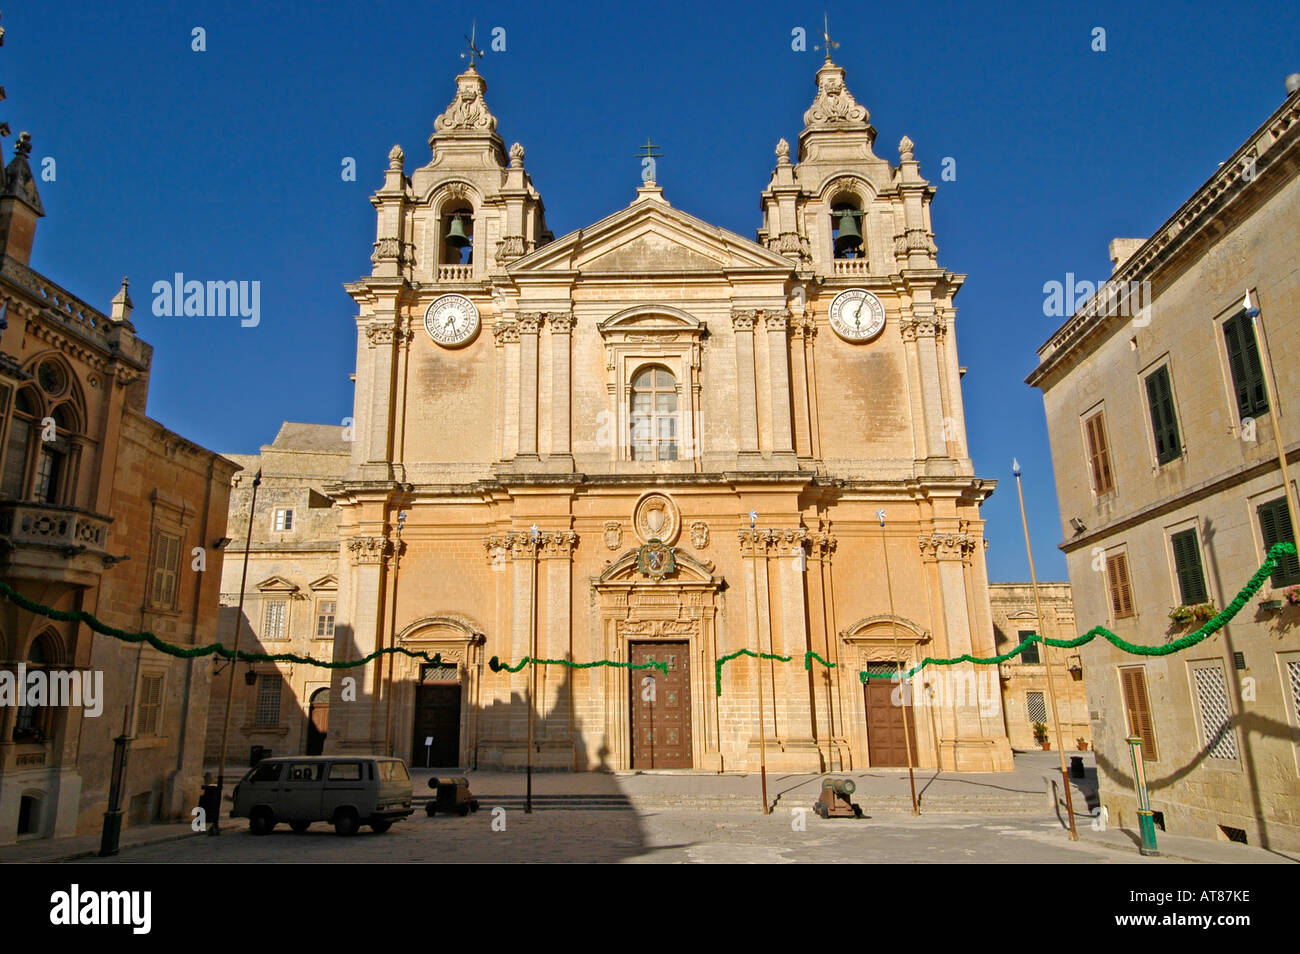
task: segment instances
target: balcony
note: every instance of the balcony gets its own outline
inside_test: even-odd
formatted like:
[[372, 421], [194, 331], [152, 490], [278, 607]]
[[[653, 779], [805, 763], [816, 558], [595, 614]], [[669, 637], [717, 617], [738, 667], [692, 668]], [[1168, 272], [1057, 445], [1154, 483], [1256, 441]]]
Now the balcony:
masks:
[[473, 264], [465, 265], [439, 265], [437, 269], [437, 282], [471, 282], [473, 278]]
[[869, 276], [869, 261], [863, 257], [855, 259], [834, 259], [834, 276]]
[[106, 544], [111, 518], [76, 508], [28, 501], [0, 501], [0, 575], [12, 580], [37, 580], [86, 586], [96, 583], [106, 565]]

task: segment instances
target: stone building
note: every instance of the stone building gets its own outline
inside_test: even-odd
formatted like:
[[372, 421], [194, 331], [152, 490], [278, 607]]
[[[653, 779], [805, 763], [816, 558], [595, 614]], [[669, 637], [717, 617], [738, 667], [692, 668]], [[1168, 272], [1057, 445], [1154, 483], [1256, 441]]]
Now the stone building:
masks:
[[[227, 533], [232, 538], [222, 576], [219, 639], [226, 645], [234, 645], [237, 618], [240, 650], [270, 654], [292, 653], [328, 661], [333, 658], [338, 582], [338, 516], [323, 488], [345, 474], [349, 455], [345, 427], [285, 423], [273, 443], [262, 448], [260, 455], [226, 455], [244, 469], [234, 476]], [[233, 690], [227, 765], [245, 765], [252, 747], [260, 746], [274, 754], [321, 754], [328, 730], [330, 673], [327, 669], [292, 663], [239, 664], [232, 690], [228, 690], [229, 673], [224, 672], [214, 683], [204, 761], [211, 767], [220, 761], [227, 692]], [[245, 544], [249, 536], [253, 477], [262, 474], [252, 525], [242, 617], [238, 610]]]
[[[923, 657], [994, 652], [980, 508], [994, 484], [975, 475], [966, 444], [953, 300], [965, 277], [939, 266], [928, 207], [936, 189], [921, 176], [910, 139], [901, 139], [897, 164], [874, 154], [875, 128], [845, 85], [845, 71], [828, 59], [816, 73], [815, 94], [794, 148], [780, 139], [755, 241], [678, 210], [648, 173], [628, 206], [587, 227], [553, 239], [521, 145], [506, 147], [485, 100], [486, 81], [471, 64], [429, 139], [432, 159], [412, 171], [396, 145], [374, 202], [378, 221], [370, 274], [346, 286], [357, 305], [354, 436], [344, 474], [326, 489], [339, 508], [335, 658], [351, 660], [388, 646], [440, 656], [440, 665], [405, 656], [332, 677], [327, 751], [392, 751], [420, 765], [522, 766], [528, 758], [529, 699], [535, 712], [533, 763], [561, 769], [689, 768], [751, 771], [765, 743], [768, 766], [801, 771], [904, 765], [908, 747], [920, 765], [982, 771], [1009, 769], [1012, 755], [996, 699], [946, 703], [906, 719], [886, 679], [864, 687], [859, 671], [885, 673]], [[574, 661], [665, 662], [667, 675], [604, 667], [493, 671], [492, 656], [514, 665], [527, 656]], [[260, 565], [250, 576], [308, 588], [314, 570]], [[729, 661], [715, 691], [715, 663], [742, 649], [789, 656], [792, 662]], [[836, 667], [804, 666], [808, 651]]]
[[[1051, 747], [1056, 745], [1047, 680], [1050, 668], [1051, 691], [1055, 693], [1063, 746], [1067, 751], [1091, 746], [1091, 730], [1087, 707], [1085, 676], [1080, 653], [1035, 644], [1015, 659], [998, 665], [998, 674], [1008, 737], [1013, 750], [1040, 749], [1034, 734], [1034, 723], [1047, 725]], [[1051, 639], [1069, 640], [1077, 637], [1070, 584], [1062, 582], [1039, 582], [1037, 596], [1045, 617], [1040, 629], [1034, 591], [1030, 583], [993, 583], [988, 587], [997, 654], [1005, 654], [1033, 632]]]
[[[1271, 543], [1294, 539], [1295, 489], [1283, 486], [1275, 424], [1292, 468], [1300, 439], [1300, 177], [1300, 90], [1295, 90], [1148, 240], [1111, 243], [1115, 269], [1108, 283], [1048, 339], [1027, 382], [1043, 390], [1071, 585], [1080, 621], [1103, 624], [1132, 643], [1160, 645], [1198, 626], [1194, 613], [1208, 614], [1225, 606], [1259, 567]], [[1283, 596], [1300, 582], [1300, 562], [1289, 558], [1230, 624], [1193, 648], [1166, 657], [1131, 655], [1098, 638], [1082, 651], [1102, 798], [1112, 823], [1136, 826], [1132, 763], [1126, 736], [1141, 737], [1152, 808], [1164, 830], [1293, 849], [1300, 847], [1300, 611]]]
[[[31, 140], [23, 133], [0, 180], [0, 287], [6, 324], [0, 332], [0, 578], [28, 598], [62, 611], [85, 610], [116, 629], [152, 631], [169, 644], [187, 646], [209, 642], [215, 627], [222, 554], [214, 545], [224, 530], [230, 480], [236, 465], [178, 436], [145, 415], [152, 348], [135, 335], [126, 281], [105, 315], [29, 267], [37, 221], [44, 213], [28, 161]], [[174, 658], [145, 645], [97, 635], [85, 625], [55, 621], [0, 600], [0, 678], [15, 678], [21, 666], [72, 687], [74, 678], [91, 692], [41, 700], [6, 700], [0, 707], [0, 843], [96, 831], [106, 808], [115, 737], [126, 732], [131, 738], [123, 798], [126, 825], [186, 816], [198, 799], [210, 662]]]

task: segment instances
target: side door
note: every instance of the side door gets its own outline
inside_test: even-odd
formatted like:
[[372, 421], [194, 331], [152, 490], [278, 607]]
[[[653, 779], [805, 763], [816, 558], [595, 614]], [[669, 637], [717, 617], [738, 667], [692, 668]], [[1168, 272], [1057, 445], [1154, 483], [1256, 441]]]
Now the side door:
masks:
[[330, 820], [338, 807], [348, 805], [356, 807], [362, 821], [374, 810], [377, 785], [374, 775], [374, 766], [372, 762], [356, 760], [338, 760], [329, 763], [324, 784], [321, 819]]
[[310, 762], [289, 762], [281, 778], [279, 803], [275, 811], [276, 818], [285, 821], [313, 821], [322, 819], [321, 808], [322, 782], [324, 763], [314, 761]]

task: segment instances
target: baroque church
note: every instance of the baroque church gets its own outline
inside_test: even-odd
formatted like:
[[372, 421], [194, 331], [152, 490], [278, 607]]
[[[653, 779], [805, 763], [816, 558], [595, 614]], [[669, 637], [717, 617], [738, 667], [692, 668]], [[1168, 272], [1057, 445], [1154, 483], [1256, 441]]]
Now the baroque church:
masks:
[[[389, 646], [440, 657], [439, 663], [397, 654], [357, 669], [284, 673], [304, 712], [311, 699], [313, 742], [281, 740], [299, 751], [392, 752], [419, 766], [750, 771], [760, 766], [811, 773], [908, 764], [962, 771], [1009, 771], [1012, 753], [998, 702], [934, 690], [955, 672], [981, 691], [972, 666], [924, 670], [902, 698], [888, 679], [862, 680], [931, 657], [995, 654], [980, 506], [995, 484], [975, 476], [966, 441], [953, 300], [966, 277], [939, 266], [929, 210], [934, 193], [904, 136], [896, 163], [875, 154], [875, 129], [828, 55], [794, 149], [781, 138], [754, 240], [682, 212], [648, 175], [628, 206], [568, 235], [552, 236], [520, 143], [506, 147], [472, 61], [429, 139], [431, 159], [413, 170], [395, 145], [379, 191], [372, 273], [345, 286], [357, 305], [355, 416], [347, 429], [289, 425], [261, 457], [269, 466], [255, 522], [248, 622], [262, 650], [283, 651], [275, 639], [332, 637], [334, 660], [352, 660]], [[289, 516], [296, 495], [334, 514], [308, 568]], [[510, 671], [526, 658], [574, 662], [664, 663], [664, 670], [543, 665]], [[245, 535], [247, 481], [232, 496], [231, 537]], [[297, 626], [260, 606], [304, 600]], [[240, 565], [229, 560], [222, 595], [229, 604]]]

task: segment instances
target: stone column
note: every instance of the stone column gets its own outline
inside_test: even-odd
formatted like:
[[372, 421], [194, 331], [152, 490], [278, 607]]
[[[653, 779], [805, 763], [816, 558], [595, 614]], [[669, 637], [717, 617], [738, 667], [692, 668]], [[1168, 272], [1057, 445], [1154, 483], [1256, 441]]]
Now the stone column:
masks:
[[[546, 616], [538, 621], [538, 657], [554, 659], [573, 659], [572, 630], [572, 553], [578, 536], [572, 531], [547, 531], [540, 535], [540, 575], [545, 579], [538, 584], [546, 590]], [[543, 729], [539, 736], [551, 743], [552, 750], [547, 755], [546, 763], [555, 762], [555, 767], [574, 768], [573, 716], [576, 680], [586, 676], [567, 667], [548, 667], [540, 671], [538, 711]]]
[[393, 312], [381, 312], [366, 324], [365, 331], [370, 346], [370, 405], [367, 422], [367, 459], [362, 468], [363, 475], [371, 479], [389, 479], [391, 475], [391, 434], [393, 386], [397, 332], [397, 315]]
[[772, 457], [792, 468], [797, 467], [794, 452], [792, 426], [792, 408], [790, 382], [788, 337], [790, 322], [789, 312], [769, 312], [764, 313], [766, 333], [769, 350], [769, 368], [772, 417]]
[[518, 457], [536, 459], [538, 455], [538, 337], [543, 315], [537, 313], [524, 313], [518, 317], [518, 331], [520, 342], [520, 356], [519, 379], [520, 387]]
[[497, 389], [499, 410], [497, 417], [501, 461], [512, 459], [517, 453], [519, 399], [521, 391], [519, 384], [519, 330], [517, 320], [503, 317], [497, 320], [492, 326], [498, 363]]
[[754, 327], [758, 312], [754, 310], [733, 310], [732, 315], [735, 347], [738, 419], [738, 451], [741, 458], [758, 456], [758, 430], [754, 341]]
[[949, 455], [943, 438], [944, 418], [936, 335], [936, 322], [933, 314], [928, 312], [917, 316], [902, 326], [902, 333], [905, 341], [915, 342], [915, 351], [919, 381], [923, 422], [924, 446], [917, 448], [928, 458], [945, 458]]
[[[383, 628], [386, 612], [385, 563], [391, 552], [392, 542], [382, 535], [363, 535], [350, 538], [345, 544], [351, 569], [352, 645], [340, 658], [353, 660], [369, 655], [383, 646], [385, 637]], [[336, 671], [331, 698], [345, 699], [354, 693], [346, 693], [343, 679], [355, 677], [354, 691], [355, 701], [339, 705], [339, 725], [331, 727], [330, 748], [345, 752], [379, 751], [383, 741], [383, 728], [381, 723], [376, 736], [376, 713], [380, 708], [383, 657], [379, 657], [363, 667]]]
[[552, 353], [551, 433], [552, 440], [551, 456], [558, 464], [572, 466], [571, 435], [571, 344], [574, 319], [572, 313], [549, 313], [546, 318], [551, 331]]

